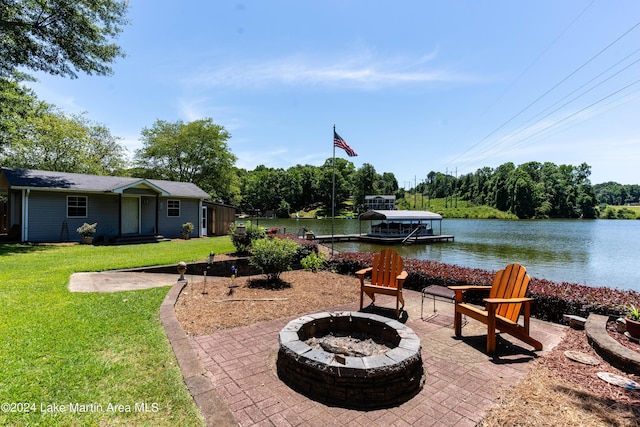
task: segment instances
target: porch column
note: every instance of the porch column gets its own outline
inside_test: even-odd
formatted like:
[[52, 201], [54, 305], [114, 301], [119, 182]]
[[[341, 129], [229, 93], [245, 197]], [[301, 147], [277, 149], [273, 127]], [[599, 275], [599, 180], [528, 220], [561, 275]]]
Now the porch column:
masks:
[[119, 193], [118, 198], [118, 236], [122, 236], [122, 193]]

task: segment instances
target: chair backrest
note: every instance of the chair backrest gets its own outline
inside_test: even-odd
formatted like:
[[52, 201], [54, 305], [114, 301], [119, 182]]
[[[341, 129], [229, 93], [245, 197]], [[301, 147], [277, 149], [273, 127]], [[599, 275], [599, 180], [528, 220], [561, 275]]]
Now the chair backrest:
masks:
[[[526, 268], [519, 264], [509, 264], [504, 269], [497, 272], [490, 291], [490, 298], [520, 298], [525, 297], [531, 277], [526, 272]], [[495, 313], [516, 323], [522, 306], [523, 304], [500, 304]]]
[[397, 288], [397, 276], [401, 274], [403, 270], [403, 260], [395, 250], [387, 248], [374, 256], [373, 267], [371, 278], [371, 284], [379, 286], [385, 286], [395, 288]]

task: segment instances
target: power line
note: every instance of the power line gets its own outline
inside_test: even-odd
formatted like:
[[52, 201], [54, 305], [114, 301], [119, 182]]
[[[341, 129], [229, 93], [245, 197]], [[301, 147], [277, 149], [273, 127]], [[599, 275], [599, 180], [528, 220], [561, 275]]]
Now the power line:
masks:
[[504, 151], [507, 152], [512, 150], [523, 143], [527, 140], [532, 138], [561, 123], [577, 115], [615, 95], [632, 86], [640, 83], [640, 78], [612, 93], [573, 113], [538, 131], [531, 135], [526, 137]]
[[[592, 0], [559, 34], [547, 47], [543, 49], [541, 53], [513, 80], [510, 84], [484, 112], [480, 114], [479, 118], [485, 115], [484, 114], [496, 105], [527, 72], [551, 49], [578, 20], [596, 1]], [[477, 142], [474, 146], [482, 142], [482, 140]]]
[[[512, 133], [507, 137], [510, 139], [533, 127], [535, 125], [580, 98], [592, 91], [621, 73], [637, 63], [640, 62], [640, 58], [634, 61], [615, 73], [575, 97], [543, 116], [538, 117], [543, 113], [590, 83], [614, 67], [640, 50], [638, 49], [626, 57], [578, 88], [555, 103], [524, 124], [522, 126], [519, 130], [514, 133]], [[482, 150], [478, 155], [485, 153], [502, 142], [498, 141]], [[509, 151], [508, 147], [505, 151]]]
[[547, 95], [564, 83], [606, 51], [616, 44], [639, 26], [640, 26], [640, 22], [639, 21], [617, 38], [565, 77], [517, 113], [480, 140], [475, 143], [468, 149], [453, 159], [454, 161], [470, 151], [496, 133], [533, 106]]

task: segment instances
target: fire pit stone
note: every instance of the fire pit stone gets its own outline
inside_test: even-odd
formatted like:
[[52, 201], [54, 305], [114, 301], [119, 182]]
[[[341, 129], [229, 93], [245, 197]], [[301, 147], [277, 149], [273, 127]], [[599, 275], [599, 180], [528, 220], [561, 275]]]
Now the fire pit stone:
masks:
[[[402, 403], [417, 394], [424, 384], [424, 372], [421, 355], [420, 339], [410, 328], [395, 320], [369, 313], [353, 312], [324, 312], [304, 316], [289, 322], [279, 333], [280, 347], [277, 364], [278, 374], [282, 380], [294, 389], [312, 398], [326, 403], [349, 408], [372, 409], [392, 406]], [[350, 334], [367, 336], [386, 347], [384, 353], [359, 356], [338, 353], [326, 350], [327, 346], [311, 346], [304, 341], [333, 334], [340, 335]]]

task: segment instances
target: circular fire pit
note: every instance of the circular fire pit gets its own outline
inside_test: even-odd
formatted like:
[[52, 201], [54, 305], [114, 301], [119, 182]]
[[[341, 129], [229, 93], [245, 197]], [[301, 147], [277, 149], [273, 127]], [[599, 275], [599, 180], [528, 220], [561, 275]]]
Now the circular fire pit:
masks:
[[[278, 376], [292, 388], [318, 401], [337, 406], [359, 409], [373, 409], [395, 406], [408, 400], [419, 392], [424, 383], [424, 371], [421, 356], [420, 340], [410, 328], [397, 321], [374, 314], [355, 312], [323, 312], [302, 317], [288, 323], [279, 334], [280, 346], [277, 363]], [[353, 341], [364, 341], [359, 345]]]

